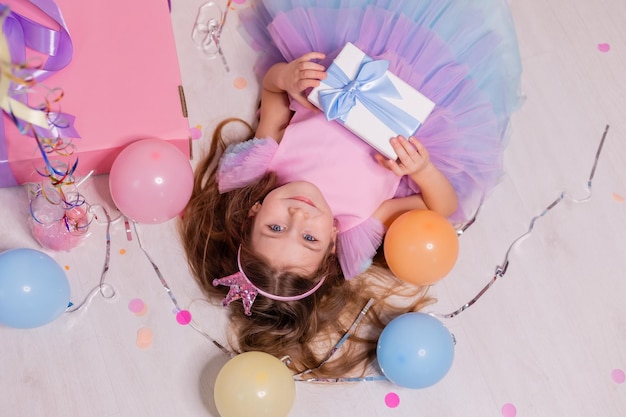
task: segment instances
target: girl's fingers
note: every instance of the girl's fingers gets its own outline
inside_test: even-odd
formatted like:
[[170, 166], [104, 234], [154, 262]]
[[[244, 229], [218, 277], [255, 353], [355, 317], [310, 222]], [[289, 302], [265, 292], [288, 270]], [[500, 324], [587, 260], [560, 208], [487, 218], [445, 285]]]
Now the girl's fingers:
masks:
[[310, 52], [301, 56], [298, 60], [303, 61], [309, 61], [323, 59], [325, 58], [325, 54], [324, 54], [320, 52]]
[[402, 160], [407, 157], [408, 157], [408, 153], [406, 148], [405, 147], [405, 143], [408, 144], [405, 139], [399, 136], [391, 139], [391, 144], [398, 157]]
[[326, 78], [327, 76], [326, 72], [322, 70], [312, 70], [308, 69], [310, 70], [304, 70], [300, 72], [300, 79], [307, 79], [322, 80]]
[[383, 156], [379, 154], [376, 154], [375, 157], [379, 165], [385, 168], [390, 169], [389, 164], [389, 160], [387, 159]]
[[303, 91], [309, 88], [317, 87], [320, 83], [320, 79], [300, 79], [297, 84], [298, 90]]
[[392, 145], [394, 141], [398, 145], [394, 145], [394, 149], [400, 160], [406, 169], [410, 170], [413, 165], [418, 162], [421, 157], [421, 155], [412, 143], [400, 136], [392, 140]]
[[298, 63], [296, 67], [300, 70], [313, 70], [322, 71], [326, 68], [324, 66], [318, 63], [310, 61], [303, 61]]
[[410, 140], [411, 143], [419, 154], [423, 156], [427, 156], [427, 150], [423, 144], [417, 139], [415, 137], [411, 137]]
[[390, 160], [379, 154], [377, 154], [376, 159], [380, 166], [381, 166], [391, 171], [395, 174], [399, 176], [402, 176], [403, 174], [402, 170], [396, 161]]
[[321, 64], [309, 61], [304, 61], [306, 62], [300, 62], [297, 67], [301, 70], [325, 71], [325, 67]]
[[316, 61], [324, 58], [325, 56], [324, 54], [316, 53], [309, 53], [296, 60], [296, 68], [302, 71], [307, 70], [325, 71], [325, 67], [317, 62]]
[[408, 154], [422, 153], [421, 152], [422, 148], [423, 150], [423, 145], [413, 137], [412, 136], [408, 139], [401, 138], [404, 140], [402, 142], [403, 146]]

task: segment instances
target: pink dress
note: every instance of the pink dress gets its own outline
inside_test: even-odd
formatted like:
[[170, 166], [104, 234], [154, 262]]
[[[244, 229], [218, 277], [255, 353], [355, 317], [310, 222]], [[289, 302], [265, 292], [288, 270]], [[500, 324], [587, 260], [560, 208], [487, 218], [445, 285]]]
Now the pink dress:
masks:
[[221, 193], [242, 187], [260, 178], [269, 171], [276, 172], [280, 185], [295, 181], [307, 181], [316, 185], [321, 191], [332, 210], [339, 228], [337, 253], [346, 279], [350, 279], [367, 268], [381, 243], [385, 230], [379, 221], [371, 217], [374, 212], [385, 200], [414, 193], [413, 189], [407, 187], [400, 177], [379, 165], [374, 158], [376, 151], [337, 122], [328, 122], [322, 112], [314, 112], [306, 109], [294, 102], [293, 107], [296, 111], [279, 145], [272, 139], [255, 139], [228, 148], [221, 160], [218, 173], [218, 183]]
[[[259, 53], [256, 69], [260, 77], [273, 63], [293, 60], [307, 52], [318, 51], [327, 54], [322, 64], [327, 66], [348, 41], [353, 43], [372, 58], [389, 60], [389, 70], [436, 103], [435, 108], [415, 135], [428, 150], [432, 163], [451, 181], [459, 200], [459, 208], [449, 219], [455, 223], [463, 223], [473, 216], [482, 201], [498, 183], [503, 173], [502, 156], [509, 134], [510, 115], [524, 102], [519, 95], [521, 66], [515, 29], [507, 0], [250, 0], [240, 14], [240, 19], [251, 44]], [[387, 198], [405, 196], [419, 191], [407, 177], [400, 179], [376, 165], [367, 146], [335, 122], [325, 122], [322, 117], [299, 110], [279, 147], [273, 140], [255, 139], [229, 149], [222, 162], [220, 186], [224, 189], [240, 187], [261, 176], [269, 169], [276, 171], [282, 180], [307, 179], [322, 188], [340, 223], [338, 255], [346, 278], [350, 278], [362, 271], [380, 244], [385, 229], [370, 217], [377, 206]]]

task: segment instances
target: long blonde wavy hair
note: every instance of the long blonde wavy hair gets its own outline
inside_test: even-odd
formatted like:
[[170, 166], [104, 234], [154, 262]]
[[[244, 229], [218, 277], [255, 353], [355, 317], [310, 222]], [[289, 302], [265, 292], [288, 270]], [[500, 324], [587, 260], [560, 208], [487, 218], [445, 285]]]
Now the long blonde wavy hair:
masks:
[[216, 127], [208, 154], [197, 164], [192, 196], [181, 217], [179, 229], [190, 269], [198, 284], [209, 299], [219, 301], [227, 294], [229, 288], [212, 286], [213, 279], [229, 275], [237, 271], [237, 249], [242, 246], [242, 258], [248, 277], [256, 286], [273, 294], [289, 296], [302, 293], [313, 286], [322, 276], [326, 276], [324, 283], [314, 294], [302, 300], [285, 302], [258, 296], [252, 307], [252, 316], [245, 315], [241, 302], [233, 302], [228, 307], [232, 323], [231, 345], [234, 351], [262, 351], [280, 358], [286, 356], [290, 357], [289, 366], [297, 373], [317, 367], [337, 341], [344, 335], [367, 302], [373, 297], [375, 301], [358, 328], [325, 365], [309, 374], [314, 377], [333, 378], [364, 375], [376, 354], [376, 345], [379, 334], [389, 321], [400, 314], [420, 309], [432, 300], [426, 296], [426, 289], [407, 284], [395, 278], [385, 265], [382, 256], [378, 256], [373, 265], [364, 273], [349, 281], [344, 279], [336, 257], [330, 247], [323, 262], [315, 273], [307, 277], [273, 269], [257, 256], [249, 243], [249, 236], [252, 223], [248, 210], [277, 186], [276, 175], [269, 173], [256, 183], [222, 194], [217, 189], [217, 163], [226, 147], [225, 127], [234, 123], [244, 124], [248, 133], [238, 140], [251, 138], [253, 131], [252, 126], [240, 119], [226, 119]]

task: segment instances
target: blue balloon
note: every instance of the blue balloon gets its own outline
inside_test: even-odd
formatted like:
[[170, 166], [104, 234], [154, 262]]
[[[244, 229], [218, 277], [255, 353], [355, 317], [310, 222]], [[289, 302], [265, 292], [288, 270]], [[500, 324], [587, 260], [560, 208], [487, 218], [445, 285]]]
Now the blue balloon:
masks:
[[62, 314], [68, 307], [70, 296], [70, 286], [64, 271], [53, 258], [42, 252], [32, 249], [20, 248], [6, 251], [0, 254], [0, 324], [16, 328], [32, 328], [41, 326], [52, 321]]
[[439, 320], [429, 315], [421, 313], [406, 313], [392, 320], [383, 330], [379, 338], [377, 348], [377, 357], [379, 365], [384, 375], [393, 383], [400, 386], [410, 388], [424, 388], [435, 384], [445, 376], [451, 367], [454, 356], [454, 337]]

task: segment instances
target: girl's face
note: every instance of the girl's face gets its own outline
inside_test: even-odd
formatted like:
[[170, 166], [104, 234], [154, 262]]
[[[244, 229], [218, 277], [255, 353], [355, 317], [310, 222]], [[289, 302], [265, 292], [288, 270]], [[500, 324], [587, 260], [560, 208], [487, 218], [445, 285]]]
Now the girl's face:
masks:
[[252, 230], [251, 243], [257, 253], [267, 259], [273, 267], [307, 275], [314, 273], [318, 268], [326, 255], [329, 247], [334, 245], [337, 233], [331, 209], [318, 188], [309, 182], [299, 181], [286, 184], [271, 191], [265, 198], [262, 204], [258, 203], [250, 209], [250, 215], [255, 217]]

